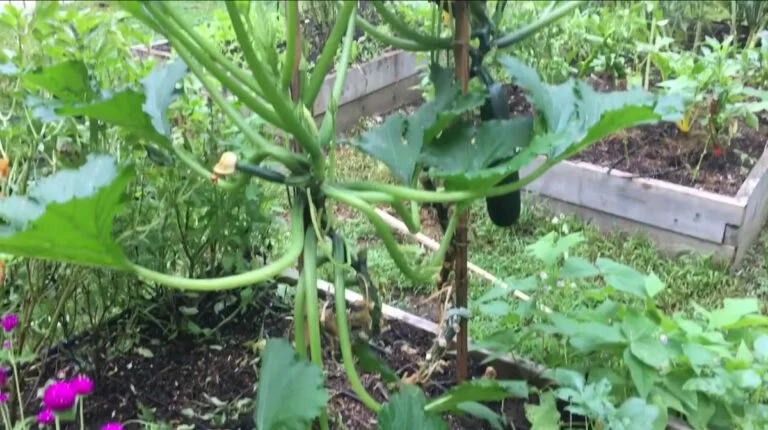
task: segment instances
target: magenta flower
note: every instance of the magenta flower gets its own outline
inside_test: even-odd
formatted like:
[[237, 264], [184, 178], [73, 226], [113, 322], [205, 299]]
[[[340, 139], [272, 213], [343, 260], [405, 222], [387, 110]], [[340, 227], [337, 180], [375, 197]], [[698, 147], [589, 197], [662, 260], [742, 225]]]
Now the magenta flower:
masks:
[[92, 380], [85, 375], [79, 375], [70, 380], [70, 385], [77, 395], [84, 396], [89, 394], [93, 391], [94, 385]]
[[16, 314], [8, 314], [3, 317], [1, 323], [4, 330], [9, 333], [15, 329], [19, 322], [19, 320]]
[[43, 397], [43, 403], [46, 408], [56, 412], [61, 412], [71, 410], [75, 403], [77, 394], [71, 385], [67, 382], [56, 382], [46, 388]]
[[122, 424], [116, 422], [112, 422], [104, 425], [99, 429], [102, 430], [124, 430], [124, 428]]
[[8, 380], [8, 371], [5, 367], [0, 367], [0, 387], [4, 386], [7, 384]]
[[8, 398], [8, 393], [0, 393], [0, 404], [4, 404], [7, 402]]
[[44, 425], [49, 424], [53, 424], [55, 421], [55, 417], [52, 410], [48, 409], [46, 409], [38, 413], [37, 418], [38, 423]]
[[7, 340], [3, 342], [2, 347], [2, 348], [7, 350], [10, 349], [11, 349], [11, 342]]

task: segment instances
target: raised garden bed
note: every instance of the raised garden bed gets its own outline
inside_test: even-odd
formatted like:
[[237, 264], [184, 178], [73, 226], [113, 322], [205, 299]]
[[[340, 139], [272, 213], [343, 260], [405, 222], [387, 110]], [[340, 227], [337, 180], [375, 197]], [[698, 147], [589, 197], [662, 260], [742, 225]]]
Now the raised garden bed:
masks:
[[[655, 242], [660, 251], [675, 254], [694, 251], [710, 255], [736, 268], [756, 240], [768, 216], [768, 181], [765, 177], [768, 161], [764, 148], [768, 138], [768, 130], [763, 123], [760, 132], [741, 126], [742, 136], [734, 138], [731, 147], [722, 157], [705, 156], [697, 181], [692, 181], [685, 163], [697, 163], [701, 146], [695, 138], [679, 136], [675, 124], [664, 123], [654, 126], [637, 127], [616, 134], [590, 147], [575, 159], [560, 163], [525, 188], [536, 197], [543, 198], [556, 210], [576, 214], [603, 228], [642, 232]], [[360, 66], [358, 74], [350, 73], [338, 119], [340, 131], [346, 130], [362, 116], [382, 115], [405, 106], [419, 103], [422, 99], [418, 92], [407, 89], [406, 81], [416, 83], [419, 78], [417, 67], [420, 62], [411, 53], [393, 52]], [[530, 106], [520, 92], [509, 85], [511, 111], [517, 113], [530, 113]], [[315, 107], [316, 113], [325, 104], [323, 96], [329, 89], [324, 89]], [[535, 163], [523, 169], [523, 174], [529, 173], [539, 165]], [[630, 154], [628, 166], [624, 160], [625, 147]], [[597, 89], [605, 88], [605, 82], [594, 82]]]
[[[757, 239], [768, 215], [768, 181], [765, 177], [768, 169], [768, 156], [765, 152], [768, 135], [766, 124], [762, 123], [759, 132], [740, 124], [741, 136], [734, 138], [729, 149], [721, 157], [711, 153], [704, 156], [698, 177], [693, 180], [687, 166], [696, 165], [702, 149], [701, 136], [681, 134], [673, 123], [663, 123], [658, 125], [637, 127], [616, 134], [592, 146], [573, 159], [556, 165], [526, 189], [540, 196], [544, 196], [555, 209], [576, 214], [602, 228], [644, 232], [655, 242], [660, 250], [674, 254], [690, 251], [705, 253], [736, 268]], [[518, 112], [530, 112], [530, 106], [520, 92], [511, 89], [510, 103]], [[523, 169], [523, 174], [531, 173], [540, 163], [535, 163]], [[599, 89], [608, 87], [598, 80], [594, 85]]]

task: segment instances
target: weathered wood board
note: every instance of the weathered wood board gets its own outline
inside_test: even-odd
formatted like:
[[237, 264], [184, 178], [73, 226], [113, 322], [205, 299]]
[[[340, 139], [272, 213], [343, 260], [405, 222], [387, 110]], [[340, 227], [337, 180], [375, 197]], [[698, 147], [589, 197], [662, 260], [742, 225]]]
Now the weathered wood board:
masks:
[[[639, 178], [629, 173], [605, 168], [588, 163], [567, 161], [557, 164], [525, 188], [539, 197], [544, 197], [553, 209], [578, 215], [601, 228], [643, 232], [663, 251], [675, 254], [688, 251], [712, 254], [719, 260], [727, 262], [734, 268], [738, 267], [757, 238], [768, 217], [768, 181], [765, 174], [768, 169], [768, 155], [764, 152], [735, 198], [653, 179]], [[540, 159], [520, 171], [522, 175], [531, 174], [544, 160]]]

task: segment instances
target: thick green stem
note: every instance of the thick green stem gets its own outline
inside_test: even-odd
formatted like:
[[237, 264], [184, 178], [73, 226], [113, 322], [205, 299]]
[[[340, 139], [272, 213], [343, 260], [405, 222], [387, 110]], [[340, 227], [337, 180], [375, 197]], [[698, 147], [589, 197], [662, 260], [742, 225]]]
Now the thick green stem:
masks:
[[396, 213], [400, 216], [402, 220], [406, 225], [408, 229], [411, 234], [415, 234], [419, 232], [420, 228], [419, 224], [418, 211], [414, 217], [413, 213], [407, 208], [403, 202], [399, 200], [395, 200], [392, 204], [392, 206]]
[[352, 193], [329, 187], [325, 187], [324, 192], [328, 197], [353, 207], [364, 213], [369, 220], [373, 224], [379, 238], [383, 241], [386, 248], [395, 263], [402, 272], [406, 276], [415, 282], [427, 282], [439, 269], [440, 264], [433, 262], [426, 268], [419, 271], [410, 266], [407, 260], [400, 250], [389, 227], [368, 203], [359, 198]]
[[312, 107], [322, 87], [324, 81], [331, 68], [335, 56], [342, 38], [349, 26], [349, 21], [356, 9], [357, 1], [351, 0], [346, 0], [343, 5], [340, 13], [335, 23], [332, 31], [324, 47], [311, 76], [308, 89], [302, 95], [304, 105], [310, 108]]
[[192, 71], [196, 75], [211, 97], [220, 107], [223, 111], [235, 124], [248, 140], [260, 150], [268, 154], [273, 158], [279, 161], [295, 173], [302, 174], [306, 172], [306, 161], [299, 155], [293, 153], [284, 148], [275, 145], [268, 142], [265, 138], [255, 131], [246, 123], [244, 119], [223, 96], [220, 91], [216, 89], [203, 70], [194, 60], [188, 51], [181, 47], [177, 47], [177, 51], [181, 57]]
[[318, 139], [319, 143], [324, 146], [327, 141], [331, 147], [329, 152], [330, 176], [331, 178], [335, 177], [335, 118], [338, 108], [340, 98], [343, 90], [347, 72], [350, 64], [351, 49], [354, 39], [354, 31], [356, 23], [356, 15], [350, 14], [347, 26], [341, 57], [336, 67], [336, 75], [334, 85], [326, 112], [322, 122]]
[[304, 322], [306, 317], [306, 310], [305, 306], [306, 300], [306, 283], [304, 274], [302, 273], [299, 277], [298, 282], [296, 286], [294, 308], [294, 342], [296, 351], [301, 358], [306, 358], [307, 354], [306, 347], [306, 335]]
[[378, 29], [363, 18], [358, 14], [356, 18], [357, 23], [364, 31], [366, 33], [383, 44], [407, 51], [414, 52], [418, 52], [435, 51], [436, 49], [431, 47], [425, 46], [410, 40], [405, 39], [390, 35]]
[[[327, 190], [331, 189], [338, 193], [350, 195], [356, 198], [363, 199], [363, 195], [377, 196], [383, 194], [388, 194], [396, 199], [413, 201], [423, 203], [453, 203], [507, 194], [520, 189], [536, 180], [554, 165], [573, 155], [571, 151], [554, 158], [548, 159], [532, 173], [515, 182], [486, 189], [455, 191], [429, 191], [388, 184], [357, 182], [352, 182], [333, 184], [323, 184], [323, 190], [327, 195]], [[366, 194], [357, 194], [362, 191]]]
[[298, 1], [286, 1], [286, 14], [287, 24], [285, 58], [284, 56], [281, 84], [281, 89], [285, 92], [290, 86], [295, 63], [294, 64], [296, 53], [296, 36], [297, 32], [295, 27], [298, 20]]
[[299, 204], [300, 200], [295, 202], [292, 211], [292, 239], [291, 246], [284, 255], [269, 265], [241, 274], [218, 278], [204, 279], [194, 279], [165, 274], [134, 264], [130, 264], [135, 273], [145, 280], [181, 290], [196, 291], [222, 291], [261, 283], [272, 279], [295, 264], [301, 254], [304, 243], [304, 229], [302, 220], [303, 216], [304, 204]]
[[334, 294], [336, 321], [338, 330], [339, 344], [341, 350], [344, 367], [350, 384], [355, 393], [368, 408], [377, 413], [381, 410], [381, 406], [376, 400], [372, 398], [363, 385], [355, 368], [350, 339], [349, 326], [348, 327], [344, 277], [344, 270], [343, 266], [346, 260], [344, 253], [345, 248], [342, 242], [338, 244], [334, 243], [334, 258], [339, 265], [335, 271]]
[[437, 50], [451, 49], [452, 43], [451, 38], [440, 38], [424, 34], [414, 29], [409, 25], [403, 21], [393, 12], [388, 8], [384, 2], [376, 1], [370, 2], [387, 24], [397, 33], [401, 36], [422, 46]]
[[[276, 112], [282, 119], [286, 127], [285, 130], [291, 133], [302, 147], [311, 157], [317, 174], [323, 175], [324, 157], [315, 138], [302, 121], [302, 116], [297, 115], [293, 105], [286, 93], [281, 93], [279, 86], [269, 75], [265, 67], [257, 63], [252, 71], [267, 100], [271, 103]], [[239, 11], [235, 9], [230, 15], [233, 28], [241, 46], [250, 43], [250, 38], [245, 28]]]
[[[308, 228], [305, 235], [303, 269], [302, 273], [304, 280], [306, 303], [306, 316], [307, 326], [309, 333], [310, 353], [312, 362], [321, 369], [323, 368], [323, 360], [321, 338], [318, 297], [317, 290], [317, 238], [311, 228]], [[324, 410], [320, 420], [321, 429], [325, 430], [329, 429], [327, 414]]]
[[194, 31], [193, 26], [182, 17], [175, 9], [164, 1], [144, 1], [142, 2], [150, 13], [152, 18], [158, 22], [161, 26], [161, 34], [167, 35], [169, 29], [167, 26], [169, 22], [173, 24], [174, 28], [183, 34], [186, 42], [198, 46], [199, 49], [189, 49], [202, 64], [204, 59], [221, 68], [227, 73], [232, 74], [236, 79], [240, 81], [257, 94], [262, 94], [261, 89], [256, 81], [235, 64], [224, 56], [220, 51], [207, 40]]
[[[221, 82], [222, 86], [230, 91], [251, 110], [268, 122], [279, 128], [285, 129], [285, 123], [277, 113], [266, 105], [264, 101], [253, 93], [259, 94], [258, 87], [254, 83], [250, 85], [242, 77], [252, 82], [252, 78], [245, 76], [239, 68], [239, 73], [232, 73], [233, 77], [228, 75], [228, 66], [222, 69], [219, 65], [231, 63], [225, 58], [221, 60], [212, 57], [208, 49], [213, 49], [197, 43], [198, 35], [194, 32], [185, 31], [183, 22], [174, 22], [163, 15], [169, 8], [161, 8], [154, 6], [149, 9], [157, 15], [156, 19], [163, 24], [165, 33], [177, 49], [182, 47], [191, 54], [195, 61], [200, 63], [208, 71]], [[191, 67], [190, 61], [186, 61], [187, 65]]]
[[547, 26], [566, 15], [586, 2], [586, 0], [570, 0], [558, 8], [547, 15], [528, 25], [512, 33], [506, 35], [493, 41], [493, 45], [499, 49], [504, 49], [521, 41], [534, 34], [541, 29]]

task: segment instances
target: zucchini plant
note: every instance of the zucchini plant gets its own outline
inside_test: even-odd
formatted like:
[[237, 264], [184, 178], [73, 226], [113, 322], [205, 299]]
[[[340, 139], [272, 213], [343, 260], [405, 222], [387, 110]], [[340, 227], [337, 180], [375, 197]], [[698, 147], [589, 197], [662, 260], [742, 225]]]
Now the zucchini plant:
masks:
[[[260, 36], [246, 0], [224, 2], [243, 57], [243, 67], [226, 58], [214, 44], [202, 37], [169, 1], [120, 1], [119, 5], [170, 42], [179, 58], [155, 69], [136, 88], [96, 88], [84, 64], [72, 61], [52, 65], [36, 72], [37, 85], [51, 97], [30, 99], [37, 111], [60, 116], [82, 116], [118, 126], [142, 139], [156, 154], [175, 159], [225, 193], [242, 193], [251, 179], [282, 184], [290, 190], [290, 244], [281, 257], [253, 270], [225, 277], [196, 279], [155, 271], [130, 261], [113, 235], [114, 220], [128, 202], [124, 190], [135, 177], [134, 169], [111, 154], [90, 154], [79, 168], [61, 171], [30, 186], [26, 195], [12, 195], [0, 202], [0, 252], [20, 257], [44, 259], [127, 272], [154, 283], [186, 291], [220, 291], [265, 283], [298, 264], [301, 273], [295, 296], [295, 352], [285, 340], [268, 341], [264, 357], [255, 422], [259, 429], [291, 428], [319, 418], [321, 428], [328, 428], [322, 379], [321, 321], [317, 287], [317, 266], [330, 263], [335, 269], [335, 329], [348, 378], [357, 397], [379, 415], [382, 428], [446, 428], [435, 414], [450, 411], [478, 411], [473, 402], [496, 401], [522, 393], [519, 381], [474, 380], [461, 384], [428, 404], [422, 392], [407, 386], [386, 405], [381, 405], [361, 386], [353, 354], [363, 350], [367, 340], [379, 334], [381, 305], [375, 285], [367, 274], [364, 252], [356, 255], [336, 229], [329, 202], [345, 205], [363, 214], [372, 224], [398, 268], [415, 283], [432, 279], [440, 270], [464, 208], [483, 198], [495, 223], [508, 226], [519, 216], [519, 191], [555, 165], [615, 131], [680, 115], [674, 105], [640, 89], [600, 94], [584, 82], [572, 80], [553, 86], [541, 81], [537, 72], [513, 57], [485, 53], [502, 50], [522, 40], [578, 7], [584, 1], [569, 1], [514, 32], [500, 35], [496, 28], [504, 2], [490, 17], [484, 2], [467, 2], [472, 25], [471, 80], [468, 91], [438, 59], [438, 52], [451, 50], [455, 38], [441, 37], [436, 25], [428, 32], [409, 26], [383, 2], [372, 2], [390, 31], [374, 26], [357, 14], [357, 1], [337, 1], [338, 17], [311, 74], [297, 47], [298, 3], [286, 2], [287, 48], [279, 55], [272, 40]], [[429, 77], [435, 96], [411, 115], [391, 114], [382, 124], [346, 142], [336, 142], [334, 125], [357, 27], [384, 44], [403, 50], [431, 53]], [[212, 170], [201, 164], [173, 140], [168, 111], [182, 81], [191, 72], [246, 139], [241, 151], [224, 153]], [[394, 235], [373, 207], [390, 204], [413, 233], [420, 231], [419, 205], [429, 203], [454, 208], [446, 220], [440, 248], [427, 262], [412, 264], [398, 247]], [[339, 180], [335, 175], [336, 147], [344, 143], [387, 165], [399, 184]], [[535, 116], [510, 116], [499, 84], [491, 81], [484, 70], [488, 57], [499, 63], [513, 83], [523, 88], [536, 108]], [[272, 142], [250, 126], [239, 106], [291, 137], [293, 149]], [[329, 106], [318, 128], [310, 111], [331, 68], [336, 74]], [[352, 276], [366, 297], [354, 325], [345, 298], [345, 281]], [[519, 170], [540, 157], [544, 160], [531, 174], [521, 177]], [[305, 402], [280, 402], [280, 397], [299, 393]], [[441, 3], [449, 14], [461, 9], [452, 2]], [[456, 333], [452, 330], [438, 344], [444, 349]], [[434, 187], [423, 188], [424, 178]], [[443, 12], [435, 6], [435, 18]]]

